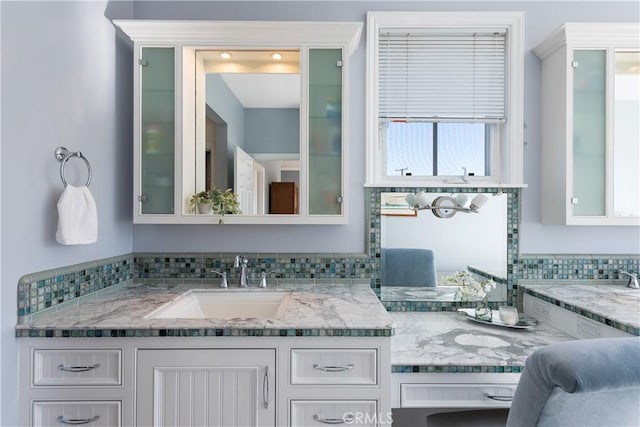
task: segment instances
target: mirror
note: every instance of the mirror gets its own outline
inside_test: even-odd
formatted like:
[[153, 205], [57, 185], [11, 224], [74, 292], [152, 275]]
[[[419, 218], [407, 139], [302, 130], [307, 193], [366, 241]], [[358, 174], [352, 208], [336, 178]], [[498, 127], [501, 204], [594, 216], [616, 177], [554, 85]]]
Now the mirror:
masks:
[[263, 215], [271, 213], [288, 214], [298, 214], [297, 194], [300, 183], [300, 119], [301, 90], [300, 50], [236, 50], [202, 49], [195, 52], [196, 69], [196, 120], [195, 171], [196, 188], [209, 190], [215, 186], [223, 189], [231, 188], [237, 196], [241, 213], [245, 215]]
[[[452, 214], [444, 208], [436, 210], [427, 209], [414, 211], [405, 200], [407, 193], [383, 193], [381, 195], [381, 250], [383, 259], [388, 249], [413, 249], [418, 251], [402, 252], [400, 261], [391, 257], [381, 263], [381, 300], [386, 301], [453, 301], [457, 287], [444, 284], [443, 278], [457, 271], [467, 270], [484, 278], [491, 277], [496, 283], [496, 288], [489, 295], [489, 301], [505, 301], [507, 297], [507, 228], [508, 196], [502, 193], [484, 194], [486, 202], [475, 212], [458, 211]], [[432, 266], [437, 286], [406, 286], [393, 280], [395, 276], [404, 275], [409, 269], [419, 275], [424, 274], [415, 264]], [[466, 207], [477, 194], [467, 193], [424, 193], [432, 207], [436, 200], [460, 200]], [[424, 250], [431, 250], [433, 265], [425, 255]], [[401, 262], [408, 262], [402, 267]]]

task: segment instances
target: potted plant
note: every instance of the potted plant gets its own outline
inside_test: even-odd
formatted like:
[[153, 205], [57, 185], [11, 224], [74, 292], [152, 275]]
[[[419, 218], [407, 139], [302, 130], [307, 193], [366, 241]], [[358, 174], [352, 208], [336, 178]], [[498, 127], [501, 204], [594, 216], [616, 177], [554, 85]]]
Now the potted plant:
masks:
[[190, 207], [191, 211], [196, 213], [203, 214], [211, 214], [213, 206], [213, 201], [211, 195], [208, 191], [201, 191], [191, 196], [190, 201]]
[[237, 214], [241, 213], [236, 194], [230, 189], [223, 190], [223, 189], [217, 186], [208, 191], [202, 191], [195, 194], [191, 197], [189, 202], [191, 211], [200, 214], [216, 214], [221, 216], [219, 223], [223, 223], [225, 213], [226, 214]]

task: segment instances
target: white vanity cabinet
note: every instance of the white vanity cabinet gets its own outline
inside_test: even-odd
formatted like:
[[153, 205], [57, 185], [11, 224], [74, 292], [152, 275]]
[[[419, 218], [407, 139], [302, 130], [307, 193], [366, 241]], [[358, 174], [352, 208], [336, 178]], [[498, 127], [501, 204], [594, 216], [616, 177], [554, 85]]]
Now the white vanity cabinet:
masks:
[[[135, 20], [117, 20], [113, 23], [134, 41], [134, 223], [174, 224], [181, 223], [218, 224], [218, 215], [195, 213], [190, 205], [191, 196], [215, 186], [234, 189], [242, 213], [223, 216], [226, 224], [343, 224], [348, 222], [348, 181], [347, 158], [349, 139], [348, 96], [349, 92], [350, 58], [358, 45], [362, 29], [360, 22], [139, 21]], [[268, 191], [270, 182], [281, 182], [282, 176], [274, 176], [272, 163], [290, 161], [292, 155], [299, 171], [297, 179], [299, 212], [288, 214], [269, 215]], [[263, 99], [252, 99], [231, 90], [234, 85], [225, 79], [231, 74], [245, 78], [250, 75], [260, 77], [263, 87], [255, 87], [248, 92], [265, 92]], [[268, 144], [281, 139], [272, 128], [287, 127], [287, 134], [295, 134], [287, 151], [279, 152]], [[269, 94], [278, 83], [282, 92], [291, 90], [293, 94], [286, 104], [265, 107]], [[285, 110], [295, 111], [298, 120], [279, 122], [274, 119]], [[298, 60], [274, 64], [273, 52], [289, 54]], [[295, 77], [275, 82], [264, 77], [278, 75]], [[245, 161], [234, 160], [234, 151], [243, 153]], [[260, 134], [260, 143], [247, 141], [255, 134]], [[238, 63], [226, 63], [220, 59], [221, 54]], [[258, 113], [261, 119], [249, 123]], [[248, 169], [240, 166], [245, 164], [253, 165]]]
[[142, 349], [137, 351], [136, 388], [136, 422], [137, 426], [158, 425], [203, 426], [275, 426], [275, 394], [274, 379], [276, 374], [275, 349]]
[[352, 339], [326, 339], [326, 347], [308, 340], [305, 346], [297, 346], [289, 348], [289, 378], [287, 386], [289, 397], [289, 426], [294, 427], [302, 427], [332, 424], [379, 426], [389, 422], [390, 418], [390, 350], [384, 343], [387, 339]]
[[566, 333], [575, 338], [581, 339], [600, 338], [626, 337], [631, 335], [621, 330], [590, 319], [577, 313], [553, 304], [547, 302], [528, 294], [524, 294], [523, 299], [523, 307], [525, 314], [530, 316]]
[[18, 391], [19, 395], [19, 422], [21, 426], [83, 425], [98, 427], [117, 427], [129, 424], [125, 421], [132, 412], [132, 401], [130, 376], [126, 375], [126, 351], [122, 341], [106, 338], [104, 339], [30, 339], [20, 340], [19, 377]]
[[640, 225], [640, 170], [637, 165], [640, 158], [640, 124], [637, 119], [640, 112], [640, 26], [636, 23], [567, 23], [551, 35], [534, 50], [542, 62], [541, 118], [542, 132], [542, 160], [541, 164], [542, 190], [541, 216], [543, 224], [570, 225]]
[[24, 426], [54, 425], [58, 422], [94, 426], [130, 426], [169, 425], [192, 426], [282, 426], [297, 427], [339, 423], [380, 426], [390, 419], [390, 341], [390, 337], [162, 337], [126, 338], [20, 338], [19, 405], [19, 423]]

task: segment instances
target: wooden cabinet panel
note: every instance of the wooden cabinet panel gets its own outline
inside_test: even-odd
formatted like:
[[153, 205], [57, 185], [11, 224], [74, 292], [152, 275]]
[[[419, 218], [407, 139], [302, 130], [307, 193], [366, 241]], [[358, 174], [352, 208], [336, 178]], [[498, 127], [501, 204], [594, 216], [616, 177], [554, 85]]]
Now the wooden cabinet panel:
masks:
[[294, 182], [272, 182], [270, 185], [270, 206], [269, 213], [274, 214], [298, 214], [298, 188]]

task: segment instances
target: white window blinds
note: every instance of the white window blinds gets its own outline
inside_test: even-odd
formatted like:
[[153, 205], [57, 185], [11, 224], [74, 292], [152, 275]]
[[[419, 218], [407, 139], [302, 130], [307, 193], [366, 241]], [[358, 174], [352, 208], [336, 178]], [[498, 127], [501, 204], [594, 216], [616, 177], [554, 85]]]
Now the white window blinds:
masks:
[[378, 115], [381, 120], [470, 121], [488, 122], [505, 119], [505, 31], [478, 33], [470, 30], [451, 34], [435, 31], [390, 30], [382, 28], [379, 33], [378, 58]]

